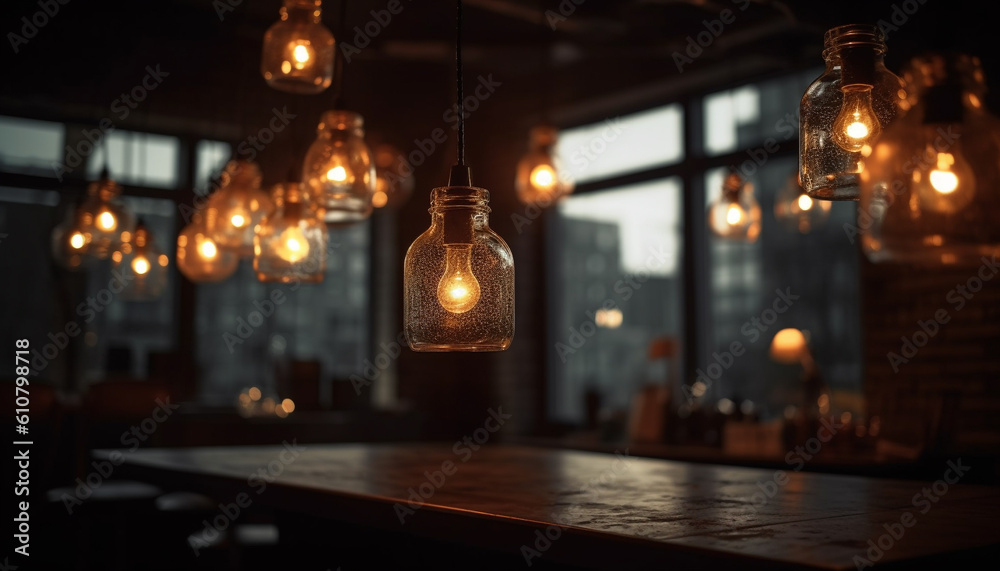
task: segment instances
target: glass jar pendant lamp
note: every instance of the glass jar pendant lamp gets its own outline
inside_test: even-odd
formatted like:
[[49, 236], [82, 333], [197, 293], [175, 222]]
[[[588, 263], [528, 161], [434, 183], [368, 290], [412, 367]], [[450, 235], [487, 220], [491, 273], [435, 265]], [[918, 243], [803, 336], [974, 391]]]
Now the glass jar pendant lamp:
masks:
[[192, 282], [218, 282], [226, 279], [234, 273], [238, 267], [239, 258], [235, 253], [220, 248], [210, 236], [204, 222], [204, 216], [200, 213], [196, 213], [189, 224], [182, 229], [177, 238], [176, 263], [179, 271]]
[[802, 186], [809, 197], [827, 200], [858, 200], [860, 196], [859, 177], [863, 164], [863, 152], [870, 151], [880, 134], [895, 118], [899, 100], [905, 96], [902, 80], [887, 70], [883, 62], [886, 46], [884, 37], [877, 27], [868, 25], [845, 25], [828, 30], [825, 36], [823, 56], [827, 66], [823, 74], [807, 88], [800, 105], [800, 169]]
[[357, 222], [368, 218], [372, 211], [372, 196], [375, 192], [376, 174], [370, 151], [364, 140], [364, 124], [362, 116], [354, 112], [342, 110], [332, 110], [323, 113], [317, 129], [318, 135], [308, 150], [304, 163], [302, 177], [310, 195], [324, 210], [324, 219], [327, 224], [333, 225]]
[[308, 196], [299, 182], [286, 182], [275, 186], [271, 193], [277, 208], [261, 221], [254, 238], [255, 247], [254, 268], [258, 278], [261, 282], [304, 283], [321, 283], [325, 274], [328, 238], [327, 229], [323, 221], [323, 212]]
[[264, 37], [261, 64], [261, 72], [268, 85], [278, 90], [300, 94], [312, 94], [319, 93], [331, 86], [335, 61], [335, 41], [331, 32], [321, 22], [321, 0], [285, 0], [280, 12], [281, 19], [268, 29]]
[[[105, 259], [122, 244], [123, 234], [131, 231], [134, 224], [133, 216], [120, 199], [121, 187], [111, 179], [105, 167], [99, 179], [88, 186], [86, 198], [77, 210], [78, 229], [86, 245], [86, 253], [96, 258]], [[78, 244], [82, 238], [70, 236]]]
[[914, 58], [905, 74], [911, 98], [901, 102], [901, 116], [884, 134], [865, 161], [858, 226], [862, 233], [863, 250], [873, 262], [898, 262], [928, 265], [980, 265], [984, 256], [1000, 255], [1000, 121], [984, 108], [985, 81], [979, 59], [964, 55], [932, 55]]
[[376, 208], [396, 208], [405, 203], [413, 191], [415, 185], [412, 170], [402, 153], [397, 148], [387, 144], [380, 144], [374, 148], [374, 158], [376, 173], [376, 184], [375, 191], [372, 197], [372, 205]]
[[530, 150], [519, 162], [517, 171], [516, 188], [519, 200], [524, 204], [544, 206], [572, 192], [574, 185], [563, 169], [554, 151], [558, 138], [558, 129], [548, 125], [540, 125], [533, 128], [530, 133]]
[[459, 114], [458, 137], [458, 164], [452, 168], [448, 185], [434, 189], [431, 194], [431, 226], [413, 242], [407, 252], [404, 263], [404, 330], [409, 347], [415, 351], [501, 351], [510, 346], [514, 332], [514, 265], [510, 248], [489, 226], [489, 191], [472, 185], [471, 172], [464, 161], [464, 124], [462, 104], [461, 30], [462, 6], [460, 0], [457, 4], [457, 77]]
[[133, 277], [122, 293], [123, 299], [138, 301], [158, 298], [165, 289], [168, 277], [168, 258], [157, 246], [151, 233], [143, 222], [139, 221], [134, 232], [125, 235], [119, 249], [111, 254], [114, 269]]
[[260, 189], [261, 175], [259, 168], [255, 163], [242, 160], [233, 160], [228, 163], [223, 171], [219, 190], [212, 194], [207, 203], [205, 214], [205, 221], [208, 234], [218, 247], [232, 252], [241, 257], [253, 256], [253, 243], [254, 229], [263, 217], [273, 209], [273, 202], [266, 192]]
[[746, 183], [738, 174], [731, 172], [725, 178], [721, 194], [710, 206], [708, 212], [708, 226], [716, 236], [727, 239], [752, 243], [756, 241], [760, 233], [761, 223], [761, 212], [758, 202], [754, 197], [752, 186]]
[[774, 209], [775, 218], [790, 230], [803, 234], [807, 234], [819, 227], [829, 218], [832, 207], [832, 202], [824, 200], [817, 200], [810, 197], [802, 188], [799, 181], [798, 173], [794, 173], [789, 178], [785, 186], [776, 194]]

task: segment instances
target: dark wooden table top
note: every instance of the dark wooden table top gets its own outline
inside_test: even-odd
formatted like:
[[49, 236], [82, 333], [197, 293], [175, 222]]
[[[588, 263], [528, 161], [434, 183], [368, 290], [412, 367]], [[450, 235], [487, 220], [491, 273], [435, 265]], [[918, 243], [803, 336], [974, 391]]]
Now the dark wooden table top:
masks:
[[[125, 454], [119, 473], [165, 485], [212, 493], [225, 500], [246, 491], [254, 501], [284, 510], [530, 555], [572, 565], [603, 567], [629, 561], [682, 567], [714, 560], [743, 567], [857, 569], [860, 558], [877, 564], [921, 564], [962, 553], [995, 553], [1000, 543], [1000, 531], [993, 518], [1000, 510], [1000, 488], [982, 486], [880, 479], [796, 472], [698, 464], [597, 453], [487, 444], [475, 451], [462, 445], [433, 444], [308, 444], [294, 457], [282, 447], [143, 449]], [[550, 545], [538, 540], [536, 529], [557, 537]], [[943, 463], [940, 474], [955, 481], [956, 473]], [[421, 492], [428, 498], [410, 504], [411, 490]], [[111, 451], [101, 450], [96, 455], [107, 459]]]

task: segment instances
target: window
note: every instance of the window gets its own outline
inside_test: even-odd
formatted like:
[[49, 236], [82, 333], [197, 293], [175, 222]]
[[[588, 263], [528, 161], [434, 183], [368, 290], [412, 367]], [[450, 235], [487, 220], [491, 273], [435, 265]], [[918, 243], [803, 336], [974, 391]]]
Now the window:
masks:
[[108, 164], [112, 177], [122, 184], [160, 188], [176, 188], [180, 185], [179, 172], [180, 143], [176, 137], [152, 134], [115, 130], [105, 135], [104, 144], [95, 149], [90, 157], [87, 170], [89, 179], [93, 180], [98, 177], [105, 162], [105, 145], [107, 150]]
[[225, 165], [231, 154], [231, 147], [228, 143], [208, 140], [199, 140], [196, 147], [196, 162], [194, 182], [194, 190], [202, 195], [210, 189], [210, 182], [213, 176], [217, 175]]
[[53, 166], [62, 162], [65, 130], [63, 125], [59, 123], [4, 116], [0, 116], [0, 130], [3, 134], [0, 138], [0, 170], [46, 176], [53, 176], [55, 172]]

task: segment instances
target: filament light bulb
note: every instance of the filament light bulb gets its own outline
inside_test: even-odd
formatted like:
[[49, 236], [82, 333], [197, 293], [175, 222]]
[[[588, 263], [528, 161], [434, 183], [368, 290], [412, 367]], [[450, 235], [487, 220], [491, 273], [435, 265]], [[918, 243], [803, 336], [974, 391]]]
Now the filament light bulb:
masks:
[[546, 164], [542, 164], [535, 167], [530, 174], [530, 179], [531, 183], [536, 189], [547, 193], [552, 191], [557, 182], [555, 171], [551, 165]]
[[913, 185], [920, 209], [947, 214], [955, 213], [969, 205], [976, 193], [976, 177], [957, 142], [946, 151], [938, 151], [929, 145], [925, 152], [924, 164], [912, 172]]
[[480, 299], [481, 293], [480, 285], [471, 269], [472, 245], [457, 246], [453, 245], [446, 245], [446, 267], [444, 273], [439, 282], [437, 292], [437, 298], [442, 307], [452, 313], [464, 313], [476, 306]]
[[237, 228], [242, 228], [246, 223], [246, 217], [241, 214], [233, 214], [230, 219], [231, 225]]
[[132, 260], [131, 266], [134, 272], [139, 275], [144, 275], [148, 273], [150, 269], [150, 262], [146, 258], [141, 256], [137, 256]]
[[344, 166], [340, 165], [336, 165], [328, 170], [326, 174], [327, 178], [332, 181], [337, 182], [343, 182], [347, 180], [348, 176], [347, 171]]
[[306, 258], [309, 254], [310, 248], [306, 237], [301, 229], [297, 227], [291, 227], [284, 230], [279, 236], [279, 244], [275, 250], [279, 257], [288, 262], [294, 263]]
[[809, 211], [813, 206], [813, 200], [807, 195], [803, 193], [799, 197], [797, 201], [800, 210], [805, 211]]
[[199, 244], [198, 249], [201, 256], [207, 259], [211, 259], [215, 258], [218, 254], [218, 250], [214, 242], [209, 239], [205, 239]]
[[109, 231], [114, 230], [117, 225], [117, 221], [114, 215], [110, 212], [105, 210], [98, 215], [97, 220], [99, 227], [103, 230]]
[[300, 70], [305, 68], [312, 59], [312, 49], [307, 42], [298, 41], [294, 46], [292, 50], [292, 64], [294, 68]]
[[732, 203], [727, 211], [726, 218], [726, 222], [731, 226], [737, 226], [741, 224], [745, 217], [745, 212], [741, 206], [736, 203]]
[[870, 145], [881, 134], [881, 126], [872, 107], [872, 86], [866, 85], [849, 85], [842, 89], [844, 97], [842, 106], [833, 126], [833, 138], [836, 144], [843, 149], [850, 152], [860, 152], [865, 145]]
[[82, 249], [86, 242], [85, 236], [81, 232], [77, 231], [72, 233], [69, 240], [69, 243], [72, 248], [77, 250]]

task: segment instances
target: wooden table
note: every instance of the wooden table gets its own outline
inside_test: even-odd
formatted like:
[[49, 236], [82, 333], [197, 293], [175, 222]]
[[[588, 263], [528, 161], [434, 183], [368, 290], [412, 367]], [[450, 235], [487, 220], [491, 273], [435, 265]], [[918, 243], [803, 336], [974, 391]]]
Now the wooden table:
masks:
[[[550, 564], [595, 568], [704, 568], [707, 564], [765, 568], [856, 569], [859, 562], [875, 560], [879, 568], [908, 567], [996, 556], [1000, 551], [1000, 531], [993, 517], [1000, 512], [1000, 488], [968, 485], [894, 480], [754, 469], [487, 443], [475, 451], [460, 444], [307, 445], [294, 456], [284, 447], [142, 449], [126, 455], [119, 473], [159, 484], [215, 494], [227, 502], [243, 491], [258, 503], [310, 518], [340, 522], [489, 550], [538, 568]], [[261, 475], [280, 473], [261, 491]], [[940, 474], [954, 480], [955, 474], [943, 463]], [[408, 503], [412, 491], [429, 497]], [[110, 450], [101, 450], [96, 456], [109, 459]]]

